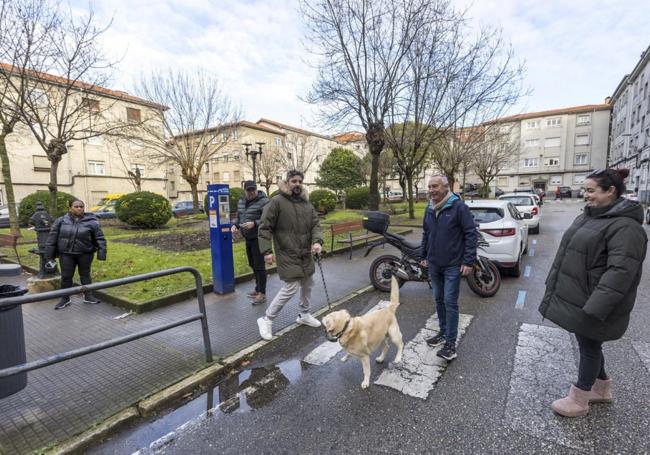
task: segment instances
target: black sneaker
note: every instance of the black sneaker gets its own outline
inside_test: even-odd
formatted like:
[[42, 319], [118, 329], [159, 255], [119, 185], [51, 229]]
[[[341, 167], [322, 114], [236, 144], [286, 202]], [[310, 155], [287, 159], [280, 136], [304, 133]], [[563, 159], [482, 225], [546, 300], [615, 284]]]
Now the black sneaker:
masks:
[[439, 333], [433, 337], [426, 339], [426, 342], [429, 346], [434, 347], [438, 346], [444, 343], [445, 343], [445, 338], [443, 334]]
[[97, 304], [102, 303], [91, 293], [86, 293], [84, 296], [83, 302], [87, 304]]
[[62, 309], [66, 307], [71, 304], [71, 302], [70, 297], [62, 297], [59, 302], [55, 305], [54, 309], [57, 310]]
[[437, 352], [437, 356], [442, 358], [448, 361], [450, 361], [456, 358], [457, 357], [455, 345], [449, 343], [445, 343], [444, 347], [440, 350]]

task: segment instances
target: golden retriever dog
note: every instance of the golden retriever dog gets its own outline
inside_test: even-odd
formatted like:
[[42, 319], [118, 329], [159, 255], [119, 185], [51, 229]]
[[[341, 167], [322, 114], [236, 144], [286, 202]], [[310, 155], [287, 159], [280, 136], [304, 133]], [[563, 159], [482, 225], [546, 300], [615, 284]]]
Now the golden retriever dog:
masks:
[[345, 361], [351, 355], [359, 358], [363, 367], [363, 380], [360, 386], [365, 389], [369, 386], [370, 376], [370, 355], [384, 342], [382, 353], [376, 358], [376, 363], [381, 363], [385, 360], [389, 347], [388, 338], [398, 349], [393, 363], [401, 363], [403, 344], [402, 335], [395, 314], [396, 310], [399, 305], [399, 287], [396, 279], [393, 275], [391, 286], [391, 298], [390, 305], [386, 308], [375, 310], [358, 317], [352, 317], [347, 310], [339, 310], [325, 316], [322, 320], [329, 341], [338, 341], [347, 354], [340, 360]]

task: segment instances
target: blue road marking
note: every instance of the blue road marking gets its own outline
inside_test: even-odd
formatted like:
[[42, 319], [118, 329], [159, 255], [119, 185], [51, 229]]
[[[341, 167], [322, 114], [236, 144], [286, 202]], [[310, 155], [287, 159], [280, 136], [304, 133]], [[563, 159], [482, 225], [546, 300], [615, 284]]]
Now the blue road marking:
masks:
[[533, 257], [535, 253], [535, 249], [529, 249], [528, 254], [528, 256]]
[[524, 306], [526, 295], [526, 291], [522, 290], [521, 289], [518, 293], [518, 297], [515, 306], [516, 309], [522, 309]]
[[531, 266], [526, 266], [524, 272], [524, 277], [530, 277], [531, 270]]

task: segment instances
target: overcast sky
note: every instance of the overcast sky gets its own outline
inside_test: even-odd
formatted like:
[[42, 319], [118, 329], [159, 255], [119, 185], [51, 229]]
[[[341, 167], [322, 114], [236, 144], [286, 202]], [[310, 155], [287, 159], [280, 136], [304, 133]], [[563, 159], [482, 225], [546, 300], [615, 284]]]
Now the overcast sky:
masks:
[[[307, 94], [313, 79], [312, 69], [304, 63], [304, 50], [301, 43], [303, 32], [296, 0], [96, 0], [89, 3], [102, 21], [114, 20], [105, 37], [104, 46], [112, 55], [121, 59], [112, 88], [130, 91], [134, 79], [142, 72], [174, 65], [207, 68], [222, 80], [226, 90], [243, 108], [246, 120], [256, 121], [262, 116], [297, 126], [319, 130], [313, 123], [313, 108], [299, 100]], [[528, 112], [601, 102], [613, 92], [623, 76], [631, 71], [638, 61], [641, 53], [650, 45], [650, 1], [628, 0], [475, 0], [468, 14], [477, 22], [502, 27], [505, 37], [512, 41], [517, 57], [527, 62], [526, 84], [533, 92], [517, 106], [516, 112]], [[88, 9], [88, 1], [71, 0], [76, 12]], [[456, 3], [470, 5], [470, 0], [462, 0]]]

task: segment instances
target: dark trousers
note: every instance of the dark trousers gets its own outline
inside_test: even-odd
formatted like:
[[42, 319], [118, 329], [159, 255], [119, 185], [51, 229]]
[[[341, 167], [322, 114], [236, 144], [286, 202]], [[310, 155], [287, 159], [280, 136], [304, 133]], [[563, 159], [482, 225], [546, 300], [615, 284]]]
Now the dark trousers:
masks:
[[263, 254], [259, 251], [258, 238], [246, 239], [246, 251], [249, 265], [252, 269], [255, 277], [256, 284], [255, 291], [266, 294], [266, 290], [267, 274]]
[[604, 368], [605, 364], [602, 347], [603, 342], [590, 339], [576, 334], [576, 338], [579, 346], [580, 356], [579, 364], [578, 381], [575, 386], [583, 390], [590, 391], [597, 378], [603, 380], [608, 379]]
[[93, 259], [93, 253], [89, 253], [85, 254], [61, 254], [59, 259], [61, 271], [61, 289], [72, 287], [75, 268], [78, 268], [80, 279], [82, 285], [91, 284], [91, 266]]

